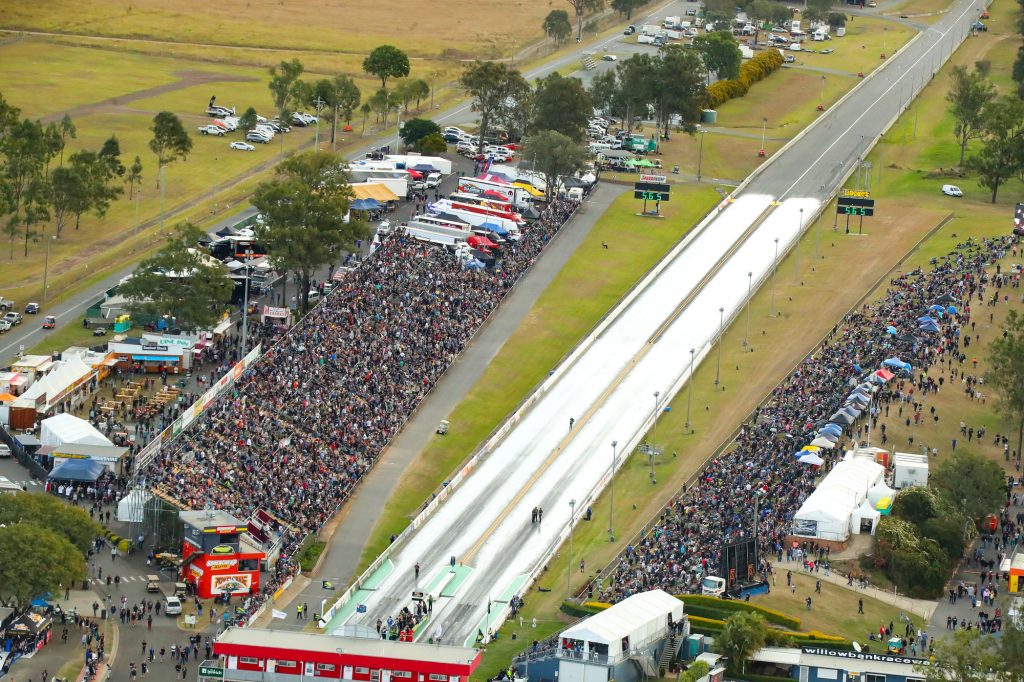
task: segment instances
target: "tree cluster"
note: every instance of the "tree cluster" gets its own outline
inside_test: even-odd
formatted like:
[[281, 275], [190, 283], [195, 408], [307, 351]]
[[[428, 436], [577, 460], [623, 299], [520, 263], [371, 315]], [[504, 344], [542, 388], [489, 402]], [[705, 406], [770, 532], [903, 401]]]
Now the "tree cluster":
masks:
[[706, 65], [696, 51], [685, 49], [680, 45], [669, 45], [655, 54], [637, 54], [619, 63], [616, 68], [595, 76], [591, 83], [590, 94], [595, 107], [623, 120], [630, 131], [637, 120], [651, 119], [668, 134], [670, 124], [677, 124], [679, 128], [687, 132], [693, 132], [699, 119], [701, 105], [705, 89]]
[[85, 577], [85, 556], [92, 542], [103, 530], [83, 509], [70, 506], [51, 496], [21, 494], [0, 496], [0, 603], [19, 610], [27, 608], [31, 601], [45, 592], [56, 593]]
[[942, 593], [950, 571], [961, 559], [977, 521], [1000, 508], [1006, 494], [1005, 481], [998, 465], [979, 455], [962, 450], [942, 462], [932, 473], [928, 487], [916, 486], [902, 492], [895, 498], [891, 515], [881, 520], [876, 531], [877, 543], [873, 561], [898, 585], [913, 595], [932, 598]]
[[1024, 630], [1008, 618], [1003, 621], [1003, 627], [998, 639], [977, 629], [957, 630], [948, 638], [934, 638], [929, 663], [916, 668], [926, 682], [990, 682], [994, 680], [1002, 682], [1021, 682], [1024, 678]]
[[[960, 150], [960, 165], [977, 175], [979, 186], [990, 191], [992, 204], [996, 201], [999, 189], [1013, 177], [1024, 177], [1024, 104], [1018, 94], [1000, 95], [989, 80], [989, 63], [977, 62], [973, 70], [958, 65], [952, 69], [950, 88], [947, 94], [948, 109], [954, 119], [954, 134]], [[968, 144], [973, 140], [981, 140], [981, 147], [967, 157]]]
[[[109, 137], [98, 150], [82, 149], [66, 155], [68, 143], [78, 135], [72, 119], [66, 114], [61, 121], [44, 125], [40, 121], [21, 117], [21, 111], [8, 103], [0, 95], [0, 220], [10, 244], [9, 258], [13, 260], [16, 241], [22, 241], [23, 255], [27, 257], [30, 243], [37, 242], [45, 236], [48, 224], [53, 226], [53, 236], [58, 238], [73, 217], [77, 230], [82, 216], [91, 213], [102, 219], [111, 204], [123, 191], [123, 184], [127, 171], [120, 158], [121, 150], [117, 136]], [[137, 156], [127, 179], [133, 185], [141, 180], [141, 161]]]
[[754, 84], [770, 75], [781, 67], [784, 62], [781, 54], [776, 50], [767, 50], [759, 53], [739, 67], [738, 77], [734, 79], [717, 81], [706, 88], [704, 103], [708, 108], [716, 108], [725, 102], [731, 99], [744, 96]]

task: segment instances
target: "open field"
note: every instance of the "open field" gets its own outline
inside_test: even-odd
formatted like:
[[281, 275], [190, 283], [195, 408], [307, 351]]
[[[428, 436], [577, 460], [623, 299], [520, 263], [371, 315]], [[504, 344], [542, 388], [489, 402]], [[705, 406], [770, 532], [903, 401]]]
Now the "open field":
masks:
[[297, 51], [313, 50], [364, 55], [378, 45], [386, 43], [400, 44], [412, 56], [444, 56], [450, 58], [493, 58], [507, 54], [515, 46], [540, 38], [542, 20], [549, 10], [547, 4], [517, 0], [511, 2], [456, 0], [442, 4], [436, 1], [418, 5], [415, 12], [409, 13], [409, 5], [399, 0], [384, 0], [372, 3], [347, 1], [332, 3], [311, 3], [294, 0], [248, 0], [243, 6], [183, 0], [171, 6], [157, 0], [132, 0], [128, 3], [104, 0], [84, 4], [68, 0], [6, 7], [2, 28], [89, 35], [147, 39], [171, 42], [287, 49]]
[[814, 50], [831, 49], [836, 51], [828, 55], [806, 52], [794, 53], [798, 65], [838, 70], [854, 75], [860, 72], [868, 73], [884, 63], [879, 56], [883, 53], [891, 55], [918, 32], [907, 25], [883, 19], [847, 15], [846, 36], [823, 42], [807, 41], [804, 45]]
[[931, 23], [930, 19], [934, 20], [948, 9], [951, 3], [950, 0], [907, 0], [886, 8], [883, 15], [896, 17], [905, 14], [915, 19], [927, 23]]
[[[755, 85], [746, 96], [728, 101], [718, 109], [718, 126], [755, 132], [760, 135], [763, 117], [768, 119], [767, 129], [769, 137], [794, 136], [804, 127], [820, 115], [816, 108], [820, 102], [828, 106], [833, 104], [846, 92], [857, 84], [858, 79], [824, 74], [800, 69], [784, 68]], [[824, 75], [824, 100], [821, 95]]]

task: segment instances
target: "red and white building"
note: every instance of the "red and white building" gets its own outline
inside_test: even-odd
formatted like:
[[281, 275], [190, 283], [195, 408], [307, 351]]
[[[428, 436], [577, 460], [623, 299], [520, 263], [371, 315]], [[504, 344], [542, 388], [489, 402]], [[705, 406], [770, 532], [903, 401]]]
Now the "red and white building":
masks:
[[[307, 682], [314, 678], [368, 682], [466, 682], [480, 663], [482, 652], [472, 648], [391, 641], [373, 638], [337, 637], [322, 634], [233, 627], [224, 632], [213, 644], [213, 652], [219, 657], [224, 682]], [[202, 668], [210, 666], [212, 662], [206, 661]]]

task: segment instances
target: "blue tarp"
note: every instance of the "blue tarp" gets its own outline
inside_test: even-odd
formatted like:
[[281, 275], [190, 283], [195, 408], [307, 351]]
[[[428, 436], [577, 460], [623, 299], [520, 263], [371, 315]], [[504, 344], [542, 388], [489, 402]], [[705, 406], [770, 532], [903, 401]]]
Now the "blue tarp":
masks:
[[485, 222], [479, 226], [500, 236], [504, 237], [508, 235], [508, 231], [499, 225], [485, 220]]
[[356, 199], [351, 205], [351, 210], [359, 210], [363, 211], [379, 209], [383, 207], [383, 203], [371, 198], [364, 199]]
[[53, 480], [64, 480], [90, 482], [96, 481], [104, 469], [104, 463], [86, 459], [60, 459], [47, 478]]
[[894, 335], [898, 334], [898, 330], [893, 326], [889, 325], [891, 326], [887, 326], [886, 331], [889, 335]]
[[904, 362], [897, 358], [894, 357], [884, 360], [882, 364], [887, 367], [893, 367], [901, 370], [908, 371], [908, 372], [912, 370], [912, 366], [908, 363]]
[[421, 163], [412, 167], [412, 169], [418, 172], [427, 173], [437, 172], [437, 169], [430, 164], [425, 163]]

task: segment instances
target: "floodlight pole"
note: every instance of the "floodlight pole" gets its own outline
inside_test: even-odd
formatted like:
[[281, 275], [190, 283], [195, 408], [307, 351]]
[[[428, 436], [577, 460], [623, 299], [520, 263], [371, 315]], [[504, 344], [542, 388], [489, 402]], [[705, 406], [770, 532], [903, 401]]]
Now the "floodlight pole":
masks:
[[689, 352], [691, 356], [690, 363], [690, 367], [688, 383], [689, 384], [688, 389], [687, 414], [685, 425], [685, 428], [690, 428], [691, 424], [692, 393], [694, 377], [693, 376], [693, 369], [695, 352], [695, 348], [691, 348]]
[[610, 542], [614, 542], [615, 538], [613, 529], [614, 523], [614, 488], [615, 470], [617, 459], [617, 440], [611, 443], [613, 451], [610, 478], [610, 503], [609, 526], [608, 532]]
[[724, 313], [724, 307], [719, 307], [720, 317], [720, 322], [718, 338], [718, 351], [716, 373], [715, 384], [717, 387], [720, 383], [720, 375], [723, 333]]
[[748, 341], [749, 333], [750, 309], [750, 305], [752, 290], [752, 271], [748, 271], [748, 294], [746, 299], [745, 326], [745, 330], [744, 339], [742, 345], [743, 347], [747, 347], [749, 340]]
[[777, 236], [774, 240], [775, 246], [775, 253], [773, 261], [771, 292], [770, 316], [775, 317], [775, 299], [776, 277], [777, 270], [778, 250], [779, 239]]

